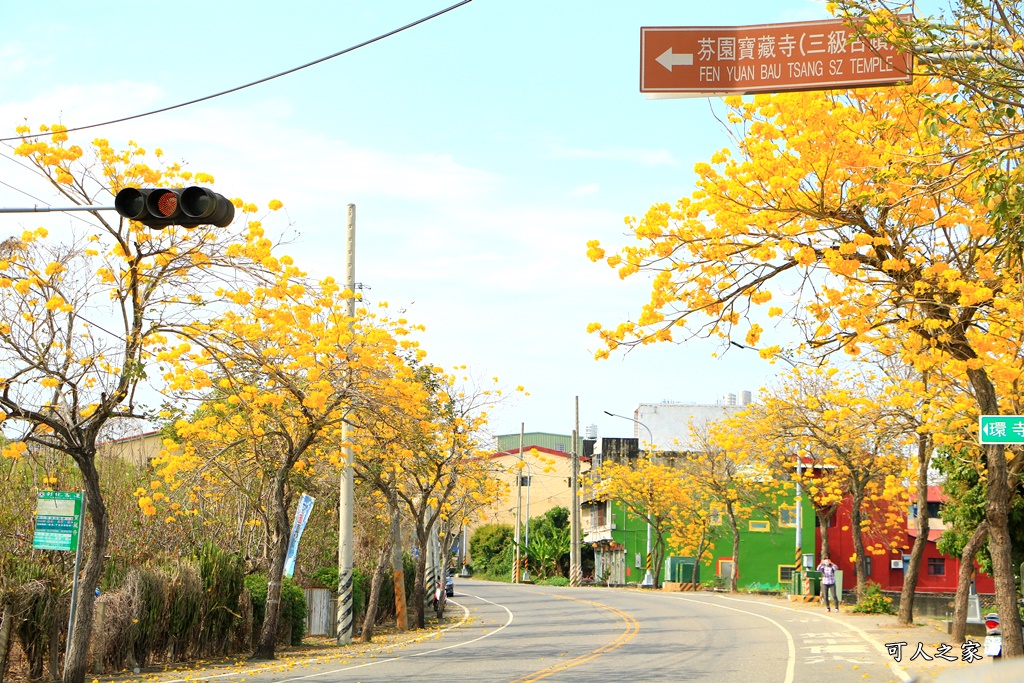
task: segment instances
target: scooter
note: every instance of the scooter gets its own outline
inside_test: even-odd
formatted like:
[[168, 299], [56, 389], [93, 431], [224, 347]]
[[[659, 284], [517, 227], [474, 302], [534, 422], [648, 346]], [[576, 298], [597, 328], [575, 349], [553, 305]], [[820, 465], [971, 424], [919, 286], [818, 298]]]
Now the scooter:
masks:
[[986, 636], [984, 646], [984, 655], [995, 659], [1001, 658], [1002, 648], [1002, 641], [999, 617], [997, 613], [988, 613], [983, 618], [986, 629]]
[[986, 636], [984, 644], [984, 655], [993, 658], [1001, 658], [1002, 642], [999, 618], [998, 613], [990, 613], [985, 615], [983, 619], [986, 629]]

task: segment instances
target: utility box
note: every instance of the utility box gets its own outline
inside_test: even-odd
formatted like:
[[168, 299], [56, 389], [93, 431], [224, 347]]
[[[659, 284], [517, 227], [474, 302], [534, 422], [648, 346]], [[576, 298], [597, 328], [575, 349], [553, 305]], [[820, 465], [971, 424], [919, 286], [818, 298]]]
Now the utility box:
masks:
[[804, 573], [809, 581], [809, 591], [805, 594], [810, 595], [821, 595], [821, 581], [822, 573], [815, 570], [807, 569]]
[[790, 594], [804, 596], [812, 596], [820, 594], [820, 589], [821, 573], [813, 570], [806, 570], [793, 572], [790, 589]]
[[699, 568], [694, 557], [682, 557], [672, 556], [666, 558], [664, 575], [665, 580], [685, 584], [693, 583], [695, 579], [699, 583]]

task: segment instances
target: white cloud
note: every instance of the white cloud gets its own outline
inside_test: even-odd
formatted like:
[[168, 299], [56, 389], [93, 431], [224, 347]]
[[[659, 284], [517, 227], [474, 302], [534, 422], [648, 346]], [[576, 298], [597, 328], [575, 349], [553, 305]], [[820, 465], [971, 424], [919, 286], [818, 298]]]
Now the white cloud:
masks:
[[574, 188], [569, 192], [570, 196], [582, 196], [594, 194], [598, 192], [600, 188], [600, 184], [595, 182], [582, 185]]

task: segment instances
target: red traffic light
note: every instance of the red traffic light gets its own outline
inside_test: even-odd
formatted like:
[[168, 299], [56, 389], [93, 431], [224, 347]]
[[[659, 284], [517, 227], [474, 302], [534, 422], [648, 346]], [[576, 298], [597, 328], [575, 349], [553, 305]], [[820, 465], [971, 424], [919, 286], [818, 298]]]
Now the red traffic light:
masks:
[[122, 217], [140, 222], [150, 228], [161, 229], [170, 225], [179, 225], [189, 229], [202, 225], [213, 225], [224, 228], [232, 222], [234, 215], [234, 207], [230, 200], [208, 189], [194, 186], [186, 188], [126, 188], [118, 192], [115, 198], [115, 208]]
[[154, 190], [147, 199], [147, 208], [155, 215], [164, 218], [170, 218], [177, 214], [178, 206], [178, 198], [171, 190]]

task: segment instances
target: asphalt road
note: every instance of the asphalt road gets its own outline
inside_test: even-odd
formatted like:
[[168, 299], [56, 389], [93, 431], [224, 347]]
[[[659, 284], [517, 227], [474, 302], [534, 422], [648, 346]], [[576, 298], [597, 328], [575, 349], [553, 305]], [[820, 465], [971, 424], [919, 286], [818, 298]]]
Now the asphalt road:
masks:
[[857, 629], [820, 614], [718, 594], [602, 589], [577, 589], [491, 583], [457, 579], [455, 598], [451, 598], [442, 631], [410, 633], [404, 644], [378, 648], [376, 652], [238, 670], [209, 677], [195, 671], [187, 680], [220, 683], [243, 680], [247, 683], [302, 681], [358, 681], [363, 683], [400, 681], [526, 683], [532, 681], [694, 681], [784, 683], [821, 680], [836, 683], [900, 680], [882, 646]]

